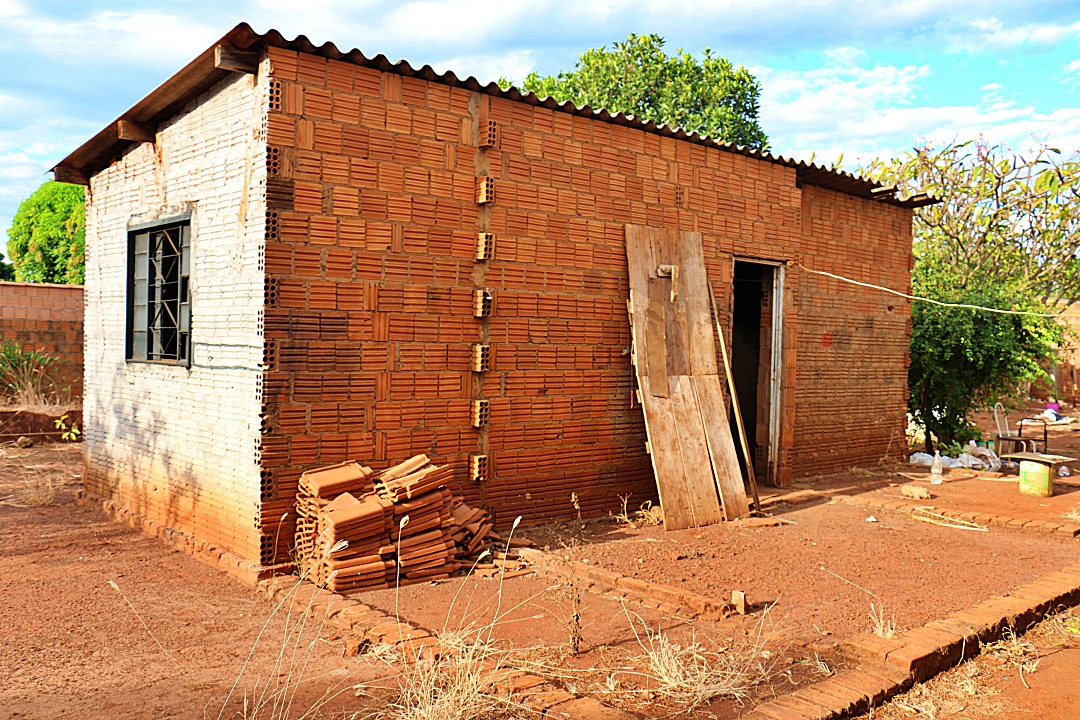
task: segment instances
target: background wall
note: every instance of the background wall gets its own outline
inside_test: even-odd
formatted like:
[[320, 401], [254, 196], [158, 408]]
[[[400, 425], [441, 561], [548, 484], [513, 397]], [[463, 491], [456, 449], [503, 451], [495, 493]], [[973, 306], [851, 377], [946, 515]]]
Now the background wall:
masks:
[[53, 356], [57, 360], [51, 368], [51, 378], [62, 397], [66, 395], [76, 404], [81, 401], [83, 380], [83, 286], [7, 282], [0, 280], [0, 343], [15, 342], [25, 351], [34, 350]]

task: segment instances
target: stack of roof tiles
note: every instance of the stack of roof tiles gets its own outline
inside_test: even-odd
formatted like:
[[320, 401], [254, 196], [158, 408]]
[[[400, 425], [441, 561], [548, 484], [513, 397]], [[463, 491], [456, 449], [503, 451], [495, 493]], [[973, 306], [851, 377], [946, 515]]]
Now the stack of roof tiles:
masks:
[[453, 475], [449, 466], [434, 466], [425, 455], [419, 455], [379, 473], [353, 462], [306, 472], [300, 479], [297, 500], [298, 523], [295, 548], [314, 581], [336, 592], [386, 588], [397, 582], [404, 584], [447, 578], [461, 567], [465, 558], [478, 555], [493, 524], [485, 511], [468, 507], [445, 487]]

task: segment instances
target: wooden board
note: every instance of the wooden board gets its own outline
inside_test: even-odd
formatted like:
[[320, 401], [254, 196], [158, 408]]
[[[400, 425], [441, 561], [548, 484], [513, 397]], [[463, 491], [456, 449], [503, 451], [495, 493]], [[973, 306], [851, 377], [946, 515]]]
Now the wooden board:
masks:
[[710, 302], [700, 234], [627, 225], [626, 234], [631, 293], [630, 312], [633, 348], [632, 357], [641, 394], [652, 461], [667, 529], [696, 527], [746, 515], [748, 508], [717, 369]]

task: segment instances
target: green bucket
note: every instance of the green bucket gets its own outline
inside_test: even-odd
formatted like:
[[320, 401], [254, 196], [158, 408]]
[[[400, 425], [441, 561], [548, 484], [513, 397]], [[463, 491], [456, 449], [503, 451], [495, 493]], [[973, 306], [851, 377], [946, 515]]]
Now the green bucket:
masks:
[[1019, 475], [1019, 490], [1021, 495], [1044, 498], [1052, 496], [1053, 486], [1051, 468], [1048, 464], [1032, 461], [1021, 461]]

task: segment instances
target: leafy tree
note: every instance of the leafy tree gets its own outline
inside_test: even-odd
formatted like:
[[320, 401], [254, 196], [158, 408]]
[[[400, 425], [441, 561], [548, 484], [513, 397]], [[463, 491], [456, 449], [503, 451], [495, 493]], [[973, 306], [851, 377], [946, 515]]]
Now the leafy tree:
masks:
[[1044, 146], [1027, 155], [1014, 154], [1002, 145], [992, 146], [980, 141], [954, 142], [940, 149], [924, 146], [890, 162], [875, 161], [868, 169], [870, 176], [906, 191], [923, 192], [943, 201], [939, 204], [923, 208], [915, 216], [915, 246], [949, 267], [956, 279], [964, 288], [988, 281], [1011, 288], [1022, 296], [1037, 299], [1047, 304], [1070, 303], [1080, 300], [1080, 156], [1062, 159], [1058, 150]]
[[2, 252], [0, 254], [0, 281], [11, 281], [15, 279], [14, 267], [11, 263], [7, 262]]
[[[1056, 348], [1063, 336], [1063, 328], [1051, 318], [1003, 314], [964, 308], [943, 307], [923, 302], [914, 302], [912, 306], [912, 333], [910, 342], [909, 391], [909, 410], [917, 423], [927, 430], [926, 450], [932, 453], [931, 432], [943, 443], [962, 442], [977, 436], [977, 429], [969, 420], [971, 414], [1017, 392], [1020, 385], [1046, 375], [1042, 368], [1055, 356]], [[935, 254], [923, 254], [917, 261], [913, 274], [913, 287], [916, 295], [944, 302], [966, 304], [1002, 309], [1046, 313], [1047, 307], [1036, 300], [1026, 299], [1016, 287], [993, 280], [965, 283], [948, 261]]]
[[81, 284], [84, 279], [85, 212], [84, 188], [80, 186], [47, 181], [20, 205], [9, 231], [8, 251], [11, 257], [17, 281]]
[[[573, 71], [543, 77], [534, 72], [525, 79], [522, 89], [540, 96], [619, 113], [634, 115], [643, 120], [674, 126], [721, 140], [762, 150], [769, 150], [768, 138], [758, 123], [760, 84], [744, 66], [735, 67], [728, 59], [714, 56], [707, 47], [701, 62], [680, 48], [672, 57], [663, 52], [664, 40], [657, 34], [641, 35], [631, 34], [625, 42], [588, 50], [581, 55]], [[511, 83], [502, 78], [499, 84], [507, 89]]]
[[[889, 161], [875, 160], [866, 171], [873, 179], [897, 187], [900, 194], [926, 193], [942, 201], [917, 210], [914, 219], [915, 267], [912, 278], [915, 295], [940, 301], [1049, 314], [1080, 297], [1080, 158], [1060, 159], [1058, 150], [1043, 147], [1025, 156], [980, 141], [954, 142], [938, 150], [928, 145]], [[912, 307], [909, 379], [909, 412], [928, 431], [926, 449], [932, 448], [929, 432], [945, 443], [968, 440], [978, 432], [969, 419], [972, 413], [1017, 393], [1022, 385], [1043, 376], [1065, 331], [1052, 318], [1003, 314], [915, 302]]]

